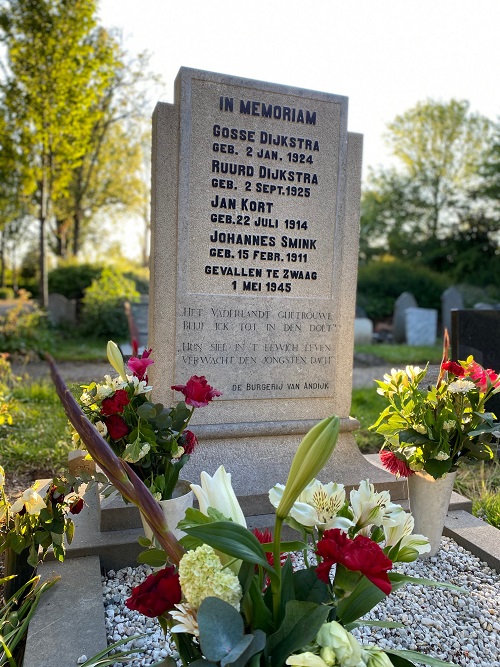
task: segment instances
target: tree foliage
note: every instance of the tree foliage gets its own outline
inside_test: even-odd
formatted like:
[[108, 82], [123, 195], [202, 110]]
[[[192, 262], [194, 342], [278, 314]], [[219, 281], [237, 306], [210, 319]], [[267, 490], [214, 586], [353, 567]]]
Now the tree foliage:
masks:
[[0, 188], [0, 214], [4, 220], [28, 214], [39, 222], [41, 291], [41, 301], [46, 304], [46, 236], [55, 254], [62, 257], [78, 254], [97, 212], [112, 207], [136, 207], [136, 193], [140, 187], [142, 157], [141, 128], [133, 125], [144, 111], [144, 96], [141, 92], [141, 83], [150, 79], [145, 57], [129, 62], [116, 36], [98, 26], [96, 18], [97, 0], [0, 0], [0, 38], [4, 46], [3, 77], [0, 82], [0, 145], [2, 149], [0, 176], [7, 172], [11, 175]]
[[434, 270], [447, 273], [454, 280], [484, 285], [491, 284], [495, 276], [494, 264], [498, 259], [498, 209], [486, 200], [485, 173], [490, 175], [489, 197], [500, 197], [500, 148], [493, 146], [494, 124], [486, 118], [469, 112], [469, 102], [453, 100], [447, 103], [429, 101], [418, 104], [388, 125], [387, 139], [399, 166], [371, 172], [362, 199], [360, 258], [365, 261], [387, 254], [424, 265]]

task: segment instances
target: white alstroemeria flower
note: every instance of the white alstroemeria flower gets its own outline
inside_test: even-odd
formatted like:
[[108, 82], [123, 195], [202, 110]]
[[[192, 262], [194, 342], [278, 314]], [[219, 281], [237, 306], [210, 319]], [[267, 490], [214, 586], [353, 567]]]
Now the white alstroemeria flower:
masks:
[[417, 534], [412, 534], [414, 526], [414, 518], [410, 513], [403, 512], [404, 516], [402, 516], [397, 524], [390, 526], [384, 526], [385, 540], [386, 547], [394, 547], [401, 539], [400, 549], [407, 547], [414, 549], [420, 554], [429, 552], [431, 548], [427, 537]]
[[139, 381], [138, 377], [131, 375], [127, 375], [128, 383], [133, 385], [134, 389], [134, 395], [144, 394], [150, 392], [153, 388], [152, 386], [148, 386], [145, 380]]
[[106, 384], [98, 384], [96, 390], [96, 399], [98, 400], [102, 400], [110, 396], [114, 391], [112, 387], [110, 385]]
[[95, 424], [95, 427], [101, 436], [104, 437], [107, 435], [108, 431], [107, 427], [105, 423], [101, 421], [97, 421]]
[[41, 496], [36, 491], [34, 487], [31, 487], [24, 491], [20, 498], [16, 500], [11, 509], [13, 513], [20, 512], [24, 506], [26, 510], [30, 515], [38, 514], [41, 510], [46, 508], [46, 504]]
[[226, 472], [222, 464], [211, 478], [204, 470], [201, 474], [201, 486], [192, 484], [190, 486], [197, 498], [200, 510], [203, 514], [208, 515], [208, 508], [211, 507], [219, 511], [226, 517], [245, 527], [247, 526], [246, 521], [231, 484], [231, 474]]
[[5, 472], [2, 466], [0, 466], [0, 486], [4, 486], [5, 482]]
[[[352, 523], [349, 519], [336, 516], [345, 503], [345, 490], [343, 485], [330, 482], [325, 485], [315, 478], [306, 487], [294, 503], [290, 511], [290, 516], [303, 526], [308, 527], [315, 527], [322, 531], [334, 528], [338, 528], [346, 532], [351, 527]], [[269, 492], [269, 500], [275, 507], [279, 505], [285, 486], [277, 483]]]
[[350, 503], [353, 513], [353, 522], [359, 530], [371, 525], [379, 526], [384, 525], [393, 525], [397, 521], [397, 517], [405, 511], [398, 505], [391, 502], [389, 491], [375, 492], [373, 484], [369, 484], [369, 480], [363, 480], [360, 484], [358, 490], [352, 490], [350, 494]]
[[85, 391], [81, 394], [80, 398], [80, 402], [84, 405], [88, 406], [92, 405], [95, 401], [95, 399], [91, 394], [86, 391]]
[[173, 605], [175, 606], [175, 610], [170, 610], [169, 615], [178, 623], [169, 629], [174, 633], [185, 633], [193, 635], [197, 637], [199, 636], [199, 628], [197, 618], [197, 611], [186, 603]]

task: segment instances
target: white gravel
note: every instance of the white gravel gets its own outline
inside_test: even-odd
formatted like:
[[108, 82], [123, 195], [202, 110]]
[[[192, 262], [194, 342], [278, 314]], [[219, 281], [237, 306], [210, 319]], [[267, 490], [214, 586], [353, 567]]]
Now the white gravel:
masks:
[[[408, 585], [393, 593], [366, 617], [372, 620], [397, 621], [405, 626], [400, 629], [387, 629], [365, 626], [352, 631], [362, 644], [376, 644], [382, 648], [410, 649], [449, 661], [461, 667], [500, 667], [500, 575], [448, 538], [443, 538], [441, 548], [436, 557], [394, 567], [398, 571], [413, 576], [449, 582], [466, 589], [467, 593], [458, 593], [449, 589]], [[176, 657], [175, 648], [165, 641], [162, 630], [155, 619], [149, 619], [126, 608], [124, 602], [133, 587], [139, 584], [151, 571], [149, 567], [141, 566], [137, 568], [127, 568], [117, 572], [111, 571], [103, 579], [103, 589], [106, 614], [106, 628], [110, 644], [125, 637], [148, 632], [153, 632], [147, 639], [135, 640], [134, 645], [143, 650], [128, 665], [139, 667], [151, 665], [172, 654]], [[121, 667], [122, 663], [115, 663], [115, 667]]]

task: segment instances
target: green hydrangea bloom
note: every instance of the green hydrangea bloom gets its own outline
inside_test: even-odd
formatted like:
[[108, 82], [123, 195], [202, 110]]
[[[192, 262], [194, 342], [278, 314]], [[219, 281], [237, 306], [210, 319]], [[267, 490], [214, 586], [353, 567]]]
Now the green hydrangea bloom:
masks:
[[186, 600], [191, 607], [198, 609], [204, 599], [210, 596], [219, 598], [229, 603], [239, 611], [239, 605], [242, 595], [242, 591], [237, 576], [229, 569], [223, 571], [221, 562], [212, 547], [206, 544], [184, 554], [179, 565], [179, 578], [182, 591]]

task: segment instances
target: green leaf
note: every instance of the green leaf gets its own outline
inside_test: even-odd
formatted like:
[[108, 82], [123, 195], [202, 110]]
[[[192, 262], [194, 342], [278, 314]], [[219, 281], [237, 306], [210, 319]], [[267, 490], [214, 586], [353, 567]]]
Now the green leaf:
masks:
[[327, 606], [319, 606], [315, 603], [303, 602], [294, 600], [287, 603], [284, 620], [278, 631], [269, 637], [266, 644], [265, 655], [273, 667], [278, 667], [284, 664], [285, 660], [295, 651], [299, 650], [313, 640], [322, 624], [326, 621], [331, 608]]
[[314, 569], [297, 570], [293, 575], [294, 579], [295, 593], [295, 599], [310, 602], [314, 602], [318, 604], [326, 603], [330, 598], [329, 592], [327, 584], [322, 581], [318, 578]]
[[143, 419], [152, 419], [157, 415], [156, 410], [152, 403], [146, 402], [141, 405], [137, 408], [137, 415]]
[[243, 638], [244, 630], [243, 620], [239, 613], [229, 603], [214, 597], [209, 597], [204, 599], [199, 608], [197, 616], [200, 634], [200, 646], [205, 657], [210, 661], [219, 662], [233, 650]]
[[250, 585], [248, 593], [251, 603], [252, 616], [250, 620], [250, 624], [253, 629], [259, 629], [267, 634], [271, 632], [273, 628], [273, 622], [271, 610], [266, 605], [260, 589], [257, 577], [254, 577]]
[[389, 572], [389, 580], [395, 585], [399, 587], [403, 584], [409, 583], [419, 585], [435, 587], [441, 587], [463, 593], [467, 593], [468, 592], [464, 589], [448, 582], [431, 580], [423, 578], [415, 577], [393, 572]]
[[137, 562], [143, 564], [147, 564], [153, 567], [163, 567], [167, 560], [166, 552], [161, 549], [154, 548], [141, 552], [137, 557]]
[[[457, 667], [452, 663], [450, 663], [437, 658], [432, 657], [425, 654], [414, 651], [404, 650], [392, 650], [384, 649], [385, 652], [390, 658], [393, 663], [394, 667], [404, 667], [408, 664], [413, 666], [414, 663], [410, 662], [411, 660], [428, 665], [431, 667]], [[407, 661], [397, 663], [393, 660], [393, 656]]]
[[367, 613], [374, 607], [387, 597], [382, 591], [365, 577], [363, 576], [348, 597], [341, 599], [337, 607], [337, 620], [341, 621], [343, 625], [352, 623], [356, 621]]
[[[288, 541], [284, 542], [280, 542], [280, 553], [285, 554], [294, 552], [299, 551], [303, 551], [307, 546], [304, 542], [298, 541]], [[273, 542], [261, 545], [265, 553], [272, 553], [274, 549]]]
[[140, 546], [144, 546], [142, 547], [148, 548], [152, 545], [152, 541], [147, 538], [143, 536], [140, 536], [138, 539]]
[[215, 549], [240, 560], [260, 565], [269, 572], [271, 579], [276, 578], [276, 574], [273, 568], [269, 565], [262, 548], [256, 537], [248, 530], [242, 526], [234, 522], [228, 521], [221, 522], [217, 521], [206, 525], [193, 526], [188, 528], [184, 528], [185, 532], [190, 535], [201, 540]]
[[345, 628], [350, 632], [353, 628], [367, 626], [373, 627], [394, 628], [402, 628], [406, 626], [402, 623], [394, 622], [390, 621], [363, 620], [355, 622], [346, 625]]

